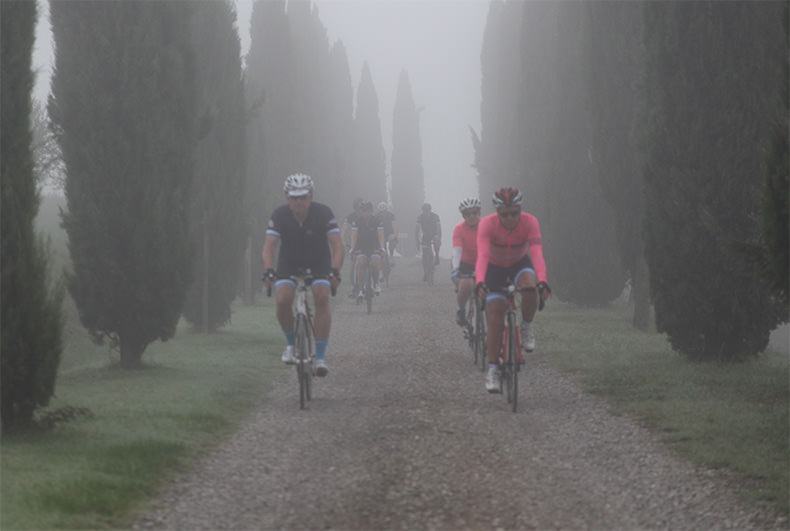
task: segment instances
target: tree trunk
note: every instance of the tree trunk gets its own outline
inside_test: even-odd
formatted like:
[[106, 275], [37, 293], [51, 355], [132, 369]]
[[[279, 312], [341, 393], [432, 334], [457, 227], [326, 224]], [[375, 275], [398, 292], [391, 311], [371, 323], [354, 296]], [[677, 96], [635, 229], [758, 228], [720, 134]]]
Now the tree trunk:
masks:
[[120, 336], [120, 366], [124, 369], [138, 369], [142, 367], [142, 356], [146, 346], [146, 344], [137, 340], [133, 337], [127, 336]]
[[645, 332], [649, 331], [650, 317], [649, 275], [650, 274], [643, 254], [641, 252], [636, 262], [636, 269], [633, 273], [632, 278], [632, 296], [634, 301], [633, 326], [638, 329]]

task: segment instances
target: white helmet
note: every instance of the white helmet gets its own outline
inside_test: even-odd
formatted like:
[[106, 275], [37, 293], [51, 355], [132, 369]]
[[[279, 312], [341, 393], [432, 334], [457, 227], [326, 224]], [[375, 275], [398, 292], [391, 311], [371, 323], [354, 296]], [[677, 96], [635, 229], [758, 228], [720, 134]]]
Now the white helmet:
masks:
[[382, 212], [387, 210], [388, 208], [388, 207], [387, 203], [382, 201], [377, 206], [378, 211]]
[[287, 177], [284, 184], [284, 191], [287, 196], [295, 197], [307, 195], [313, 192], [314, 187], [312, 178], [306, 174], [297, 173]]
[[462, 213], [467, 210], [475, 208], [481, 208], [481, 202], [479, 198], [470, 196], [462, 200], [459, 205], [459, 211]]

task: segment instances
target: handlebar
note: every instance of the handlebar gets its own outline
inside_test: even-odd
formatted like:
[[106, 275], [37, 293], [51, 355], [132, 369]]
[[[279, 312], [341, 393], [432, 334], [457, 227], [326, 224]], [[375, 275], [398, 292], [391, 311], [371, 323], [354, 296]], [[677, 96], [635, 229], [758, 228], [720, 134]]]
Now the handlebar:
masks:
[[[295, 281], [301, 277], [304, 281], [306, 285], [310, 285], [313, 280], [326, 278], [327, 280], [331, 277], [318, 276], [314, 276], [310, 274], [292, 276], [284, 277], [279, 277], [273, 273], [268, 274], [264, 273], [261, 280], [264, 281], [268, 276], [271, 280], [275, 280], [279, 278], [289, 278]], [[335, 296], [337, 291], [336, 287], [330, 282], [330, 287], [331, 295]], [[267, 297], [271, 297], [272, 293], [271, 284], [266, 290]]]

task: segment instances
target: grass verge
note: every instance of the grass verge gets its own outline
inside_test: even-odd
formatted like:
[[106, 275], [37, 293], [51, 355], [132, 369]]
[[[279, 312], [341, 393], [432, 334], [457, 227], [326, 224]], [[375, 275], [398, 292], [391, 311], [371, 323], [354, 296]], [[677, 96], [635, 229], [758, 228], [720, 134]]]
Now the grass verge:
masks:
[[232, 325], [213, 335], [194, 334], [187, 325], [179, 327], [176, 337], [165, 343], [151, 343], [143, 357], [146, 368], [133, 371], [122, 370], [110, 361], [106, 348], [93, 345], [71, 326], [74, 335], [67, 343], [55, 397], [48, 410], [69, 406], [91, 410], [93, 417], [82, 416], [41, 433], [4, 437], [0, 454], [1, 478], [0, 529], [94, 529], [122, 527], [136, 508], [154, 494], [161, 483], [227, 436], [253, 406], [261, 401], [271, 385], [285, 370], [279, 360], [282, 338], [268, 299], [259, 306], [235, 306]]
[[632, 416], [655, 432], [657, 436], [690, 461], [716, 469], [724, 468], [737, 475], [740, 495], [752, 503], [771, 506], [785, 515], [790, 514], [790, 419], [788, 407], [790, 392], [790, 361], [787, 356], [769, 351], [749, 362], [734, 364], [691, 362], [672, 350], [663, 335], [638, 331], [630, 325], [630, 312], [626, 308], [593, 310], [552, 302], [547, 312], [538, 318], [539, 347], [543, 344], [549, 362], [558, 369], [570, 374], [590, 392], [606, 399], [614, 413]]

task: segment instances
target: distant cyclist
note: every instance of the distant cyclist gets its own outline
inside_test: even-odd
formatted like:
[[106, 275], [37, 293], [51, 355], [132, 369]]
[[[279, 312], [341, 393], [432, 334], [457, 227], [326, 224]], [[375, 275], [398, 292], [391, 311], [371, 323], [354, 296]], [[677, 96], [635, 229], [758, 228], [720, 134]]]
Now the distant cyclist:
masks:
[[[497, 359], [502, 345], [502, 333], [504, 325], [504, 313], [506, 300], [504, 289], [509, 279], [519, 287], [537, 287], [541, 300], [547, 300], [552, 294], [547, 282], [546, 271], [542, 248], [542, 240], [537, 217], [521, 211], [522, 195], [516, 188], [501, 188], [494, 193], [492, 200], [497, 213], [485, 217], [479, 222], [477, 240], [477, 258], [475, 270], [478, 294], [486, 293], [486, 310], [488, 330], [487, 341], [489, 365], [486, 381], [486, 390], [491, 393], [499, 392]], [[532, 322], [537, 309], [538, 292], [523, 292], [521, 300], [522, 321], [520, 327], [521, 344], [527, 352], [534, 351], [536, 342]]]
[[388, 248], [389, 256], [393, 256], [398, 242], [397, 235], [397, 226], [395, 222], [395, 215], [389, 210], [386, 202], [380, 202], [377, 207], [378, 213], [377, 211], [376, 216], [382, 224], [384, 228], [384, 238]]
[[477, 232], [481, 211], [481, 201], [476, 197], [467, 197], [459, 203], [459, 210], [465, 220], [455, 226], [453, 233], [452, 279], [457, 289], [457, 304], [456, 323], [460, 326], [466, 326], [466, 305], [474, 290], [475, 267], [477, 256]]
[[[340, 272], [344, 258], [344, 248], [338, 225], [330, 208], [323, 204], [312, 201], [314, 186], [311, 177], [303, 174], [295, 174], [286, 178], [284, 190], [288, 203], [275, 209], [270, 219], [262, 252], [263, 265], [265, 269], [264, 282], [267, 289], [274, 287], [276, 297], [277, 317], [286, 338], [287, 345], [281, 360], [289, 365], [296, 362], [293, 351], [295, 338], [294, 319], [292, 306], [295, 293], [295, 282], [290, 278], [300, 270], [308, 268], [315, 279], [311, 285], [315, 308], [314, 333], [315, 339], [316, 375], [325, 376], [329, 373], [325, 358], [331, 324], [331, 317], [329, 301], [330, 288], [336, 289], [340, 282]], [[274, 262], [278, 244], [280, 248], [276, 269]]]
[[379, 277], [381, 266], [381, 260], [386, 251], [384, 249], [384, 229], [379, 219], [373, 215], [373, 204], [369, 201], [363, 201], [360, 206], [359, 215], [353, 225], [351, 234], [352, 252], [354, 257], [356, 274], [356, 286], [358, 290], [358, 298], [364, 298], [365, 276], [370, 267], [373, 289], [376, 294], [380, 293]]
[[424, 274], [423, 280], [427, 282], [428, 278], [427, 272], [430, 265], [427, 261], [431, 259], [431, 253], [433, 253], [434, 266], [439, 263], [439, 251], [441, 244], [441, 228], [439, 216], [431, 211], [431, 204], [425, 203], [422, 207], [422, 212], [417, 219], [415, 229], [415, 240], [418, 250], [422, 248], [422, 258]]
[[[351, 229], [353, 224], [359, 216], [359, 208], [363, 200], [360, 196], [353, 200], [351, 213], [347, 215], [341, 229], [341, 238], [347, 250], [351, 251]], [[353, 260], [351, 262], [349, 273], [350, 278], [354, 279], [356, 276]], [[353, 298], [355, 295], [353, 281], [349, 287], [350, 291], [348, 297]]]

